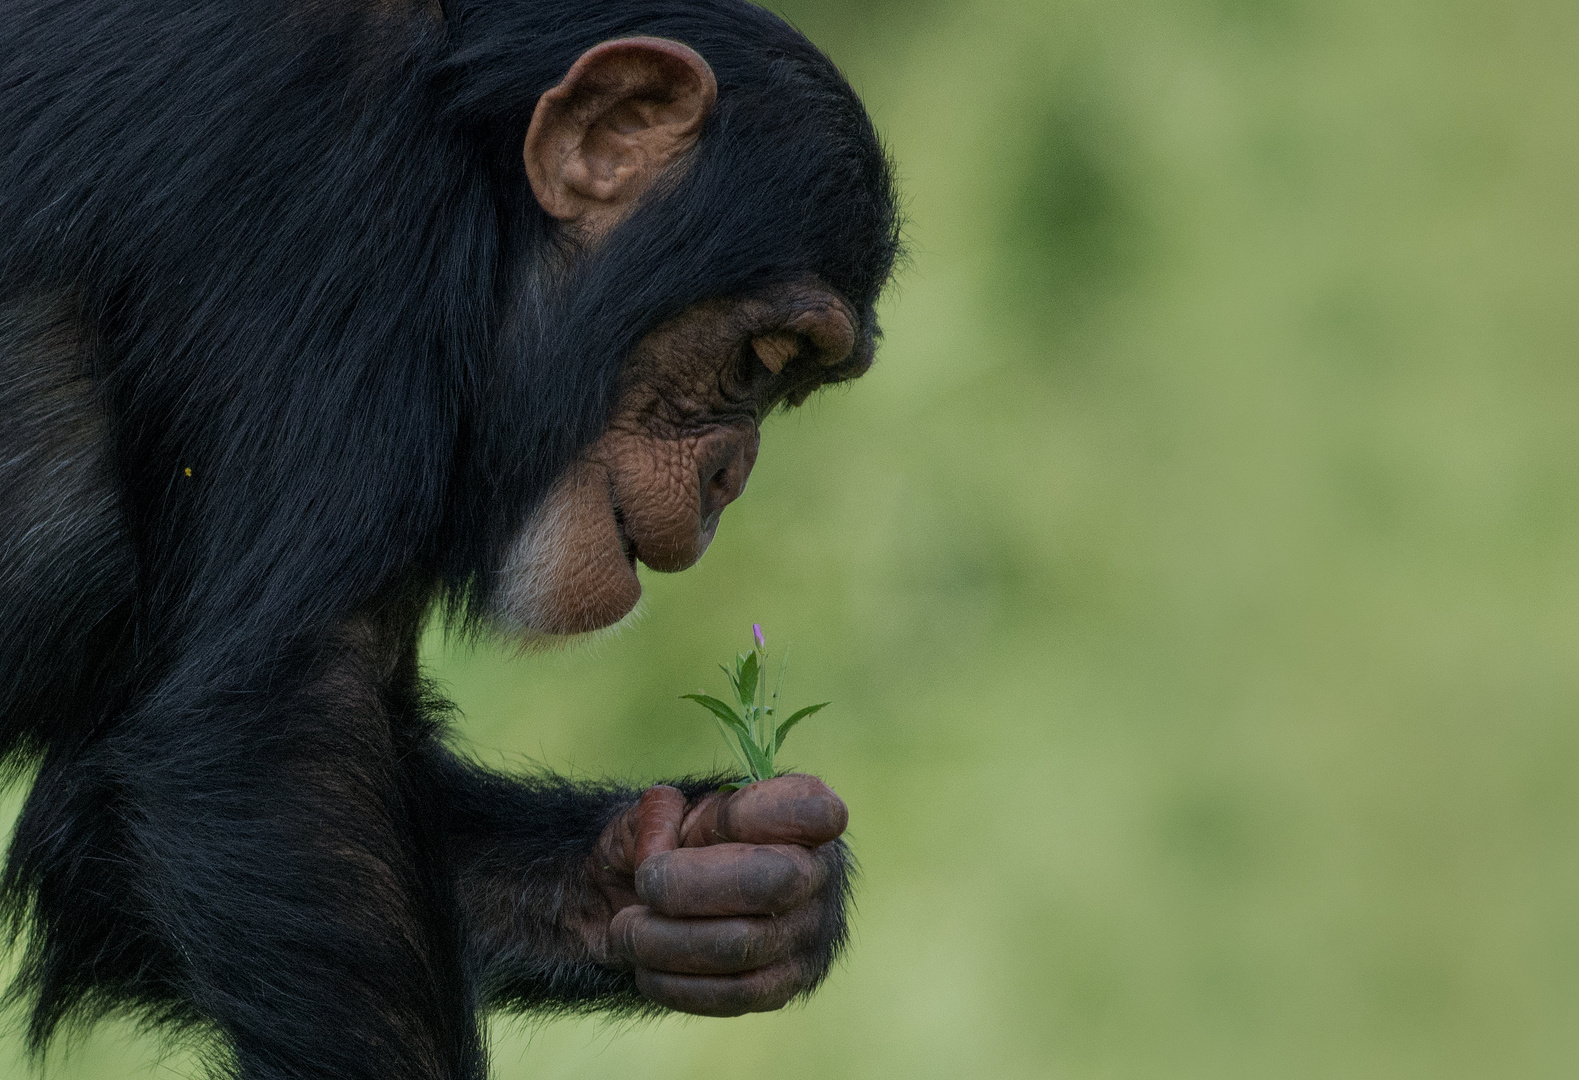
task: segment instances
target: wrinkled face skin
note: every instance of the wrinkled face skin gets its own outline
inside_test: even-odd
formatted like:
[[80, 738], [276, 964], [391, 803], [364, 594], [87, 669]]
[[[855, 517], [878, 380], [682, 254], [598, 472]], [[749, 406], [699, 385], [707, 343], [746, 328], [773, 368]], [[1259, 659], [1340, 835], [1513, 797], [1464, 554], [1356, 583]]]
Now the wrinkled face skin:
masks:
[[862, 334], [847, 302], [825, 287], [812, 281], [777, 287], [745, 300], [720, 300], [698, 303], [643, 337], [624, 367], [616, 409], [605, 431], [553, 487], [515, 541], [496, 592], [495, 613], [504, 628], [526, 638], [584, 633], [615, 624], [634, 608], [641, 594], [636, 561], [658, 571], [675, 572], [695, 564], [712, 540], [722, 510], [742, 493], [758, 453], [760, 421], [780, 402], [798, 404], [820, 386], [860, 376], [872, 362], [872, 334]]

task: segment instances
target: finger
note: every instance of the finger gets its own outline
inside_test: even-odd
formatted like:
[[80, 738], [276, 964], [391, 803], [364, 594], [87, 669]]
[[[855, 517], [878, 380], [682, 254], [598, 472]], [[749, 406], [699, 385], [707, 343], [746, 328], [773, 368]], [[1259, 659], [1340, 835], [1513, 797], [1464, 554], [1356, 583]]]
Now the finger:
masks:
[[754, 783], [733, 792], [702, 800], [687, 818], [682, 833], [682, 846], [702, 846], [722, 841], [761, 844], [797, 844], [811, 848], [829, 842], [843, 833], [848, 821], [848, 809], [842, 800], [817, 777], [801, 774], [792, 774]]
[[699, 917], [783, 913], [801, 905], [821, 888], [827, 879], [828, 866], [811, 851], [798, 845], [749, 845], [732, 843], [662, 852], [645, 861], [637, 870], [635, 881], [637, 896], [661, 914], [679, 917]]
[[638, 868], [652, 855], [679, 847], [679, 832], [686, 808], [686, 797], [678, 789], [667, 785], [656, 785], [645, 790], [633, 810], [635, 815], [633, 865]]
[[690, 974], [731, 974], [757, 970], [774, 964], [786, 958], [793, 942], [793, 932], [780, 924], [785, 921], [766, 916], [694, 919], [675, 919], [656, 914], [648, 907], [638, 905], [625, 908], [616, 915], [610, 926], [611, 945], [620, 961], [641, 969]]
[[804, 987], [801, 965], [791, 962], [745, 974], [733, 975], [691, 975], [637, 969], [635, 976], [638, 989], [651, 1000], [676, 1010], [703, 1016], [726, 1017], [780, 1008], [787, 1003]]

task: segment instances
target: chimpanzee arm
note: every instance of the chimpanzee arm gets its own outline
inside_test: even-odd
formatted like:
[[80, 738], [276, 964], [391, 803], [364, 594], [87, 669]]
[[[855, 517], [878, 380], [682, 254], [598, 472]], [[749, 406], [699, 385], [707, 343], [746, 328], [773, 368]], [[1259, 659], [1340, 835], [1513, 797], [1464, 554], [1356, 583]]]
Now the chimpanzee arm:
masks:
[[588, 945], [586, 930], [613, 916], [594, 886], [590, 857], [608, 824], [637, 801], [640, 791], [616, 785], [580, 784], [555, 776], [506, 777], [462, 761], [434, 741], [421, 756], [425, 784], [432, 784], [431, 805], [443, 807], [451, 845], [449, 855], [467, 931], [467, 955], [485, 1003], [512, 1011], [643, 1011], [651, 1005], [638, 993], [632, 973], [597, 961]]
[[[460, 947], [462, 939], [443, 837], [404, 763], [419, 742], [421, 718], [411, 714], [381, 628], [357, 622], [300, 665], [202, 653], [179, 664], [81, 760], [80, 770], [98, 775], [117, 800], [114, 809], [82, 807], [86, 816], [111, 814], [126, 835], [114, 865], [130, 865], [135, 889], [122, 898], [114, 919], [158, 938], [156, 955], [171, 958], [163, 991], [182, 1002], [178, 1015], [198, 1018], [224, 1041], [238, 1075], [246, 1080], [475, 1080], [487, 1071], [477, 1028], [474, 987]], [[42, 926], [73, 925], [69, 906], [82, 898], [41, 888]]]
[[35, 993], [32, 1038], [41, 1046], [58, 1020], [96, 1002], [123, 1001], [159, 1018], [192, 1020], [222, 1036], [245, 1080], [333, 1076], [340, 1080], [466, 1080], [486, 1072], [476, 1025], [481, 1008], [639, 1012], [670, 1008], [719, 1016], [776, 1007], [820, 981], [844, 939], [843, 803], [811, 777], [782, 777], [721, 799], [714, 779], [646, 789], [497, 775], [453, 756], [441, 743], [437, 711], [423, 700], [415, 653], [417, 619], [351, 622], [320, 652], [299, 684], [268, 688], [245, 663], [202, 654], [174, 671], [104, 737], [46, 769], [17, 828], [10, 887], [33, 895], [31, 947], [23, 985]]

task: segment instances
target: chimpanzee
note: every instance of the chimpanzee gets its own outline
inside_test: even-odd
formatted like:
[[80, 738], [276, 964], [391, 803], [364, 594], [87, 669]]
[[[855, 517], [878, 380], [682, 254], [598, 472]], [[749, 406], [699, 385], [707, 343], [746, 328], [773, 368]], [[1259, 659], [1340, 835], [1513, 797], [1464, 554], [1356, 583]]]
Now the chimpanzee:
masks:
[[488, 771], [446, 747], [446, 709], [418, 668], [418, 635], [434, 611], [460, 633], [571, 635], [618, 622], [638, 599], [637, 561], [666, 572], [692, 565], [748, 478], [766, 413], [868, 368], [877, 332], [872, 308], [897, 258], [900, 231], [891, 169], [862, 105], [833, 65], [782, 19], [738, 0], [30, 0], [5, 5], [0, 43], [0, 761], [32, 786], [9, 850], [2, 887], [36, 1051], [61, 1027], [119, 1009], [199, 1041], [220, 1074], [264, 1078], [476, 1079], [487, 1072], [479, 1019], [487, 1009], [735, 1014], [778, 1007], [819, 983], [845, 940], [845, 806], [818, 779], [793, 774], [720, 795], [717, 777], [634, 789]]

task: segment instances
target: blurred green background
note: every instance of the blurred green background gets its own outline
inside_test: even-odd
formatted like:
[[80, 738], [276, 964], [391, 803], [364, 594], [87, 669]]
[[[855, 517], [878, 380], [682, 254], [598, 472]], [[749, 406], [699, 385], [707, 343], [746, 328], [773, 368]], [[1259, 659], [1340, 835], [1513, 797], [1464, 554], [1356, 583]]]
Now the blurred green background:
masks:
[[[849, 960], [811, 1004], [782, 1015], [617, 1027], [590, 1021], [495, 1026], [499, 1080], [550, 1078], [1529, 1078], [1579, 1075], [1579, 122], [1579, 7], [1540, 0], [1117, 0], [798, 0], [785, 10], [848, 71], [892, 146], [908, 193], [913, 260], [882, 309], [888, 339], [870, 376], [769, 424], [758, 472], [702, 565], [679, 578], [652, 576], [639, 620], [569, 654], [525, 658], [430, 645], [433, 668], [465, 711], [464, 737], [485, 760], [650, 780], [727, 760], [707, 717], [677, 695], [722, 681], [715, 668], [760, 620], [776, 646], [794, 643], [791, 695], [836, 705], [798, 731], [786, 754], [844, 794], [865, 873]], [[111, 1024], [54, 1058], [46, 1074], [68, 1080], [168, 1077], [188, 1067]], [[0, 1075], [22, 1075], [10, 1041], [0, 1045]]]

